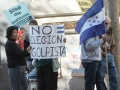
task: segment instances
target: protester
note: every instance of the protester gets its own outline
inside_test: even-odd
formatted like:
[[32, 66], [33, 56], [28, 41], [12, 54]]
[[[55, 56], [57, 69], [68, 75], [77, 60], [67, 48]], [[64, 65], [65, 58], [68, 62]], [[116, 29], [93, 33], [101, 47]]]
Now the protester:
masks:
[[23, 51], [24, 49], [24, 31], [23, 30], [19, 30], [18, 33], [18, 38], [16, 42], [18, 44], [19, 44], [20, 47]]
[[[16, 41], [17, 44], [19, 45], [22, 50], [24, 50], [24, 37], [25, 37], [24, 32], [23, 30], [20, 30], [18, 31], [18, 39]], [[26, 71], [29, 71], [29, 70], [26, 64]], [[26, 63], [27, 64], [27, 63]]]
[[[33, 58], [32, 60], [30, 56], [29, 56], [25, 59], [27, 59], [27, 67], [29, 70], [29, 72], [33, 70], [34, 66], [33, 67], [32, 62]], [[29, 39], [29, 34], [28, 32], [25, 36], [24, 45], [25, 50], [30, 44]], [[29, 25], [38, 25], [37, 21], [35, 20], [31, 20], [29, 23]]]
[[114, 48], [115, 50], [115, 44], [112, 31], [112, 27], [111, 29], [109, 26], [111, 22], [111, 20], [107, 15], [105, 19], [106, 33], [102, 36], [107, 36], [107, 45], [109, 45], [109, 47], [107, 47], [107, 52], [105, 52], [105, 42], [103, 46], [102, 44], [102, 52], [103, 50], [102, 55], [102, 61], [101, 61], [103, 66], [103, 70], [102, 73], [105, 78], [106, 70], [107, 70], [106, 68], [106, 54], [107, 56], [108, 64], [107, 62], [108, 66], [108, 70], [109, 80], [109, 86], [110, 90], [118, 90], [118, 75], [114, 60], [114, 56], [113, 56], [115, 53]]
[[[36, 66], [37, 68], [37, 78], [38, 86], [38, 90], [57, 90], [57, 86], [58, 74], [59, 63], [58, 62], [58, 58], [52, 59], [48, 59], [50, 58], [46, 59], [43, 59], [37, 60]], [[63, 41], [64, 42], [66, 43], [66, 38], [64, 38]], [[56, 64], [58, 65], [53, 65], [53, 63]]]
[[11, 90], [27, 90], [27, 86], [26, 75], [26, 65], [25, 56], [29, 55], [28, 54], [28, 51], [29, 53], [31, 49], [30, 45], [27, 49], [23, 50], [21, 49], [15, 41], [17, 40], [18, 36], [17, 37], [18, 29], [18, 28], [14, 26], [11, 26], [7, 28], [6, 35], [7, 41], [5, 45], [6, 54], [7, 58], [8, 66], [8, 72], [10, 77], [11, 83]]
[[99, 39], [99, 37], [93, 37], [95, 38], [91, 38], [87, 40], [83, 43], [81, 45], [81, 56], [82, 64], [85, 69], [85, 77], [84, 75], [85, 81], [85, 90], [94, 90], [94, 87], [97, 80], [97, 84], [99, 85], [99, 90], [107, 90], [104, 82], [104, 77], [101, 77], [103, 76], [99, 73], [102, 73], [101, 62], [102, 57], [101, 56], [101, 50], [100, 46], [105, 42], [106, 42], [106, 41], [105, 37], [104, 39]]
[[91, 7], [81, 18], [77, 23], [76, 26], [75, 30], [80, 34], [81, 53], [81, 56], [82, 64], [85, 69], [85, 77], [84, 75], [85, 81], [85, 90], [94, 90], [95, 83], [99, 88], [96, 89], [99, 90], [107, 90], [106, 85], [104, 81], [104, 79], [102, 69], [102, 64], [101, 59], [102, 61], [102, 56], [101, 52], [102, 52], [101, 48], [102, 44], [104, 44], [105, 43], [107, 39], [106, 39], [107, 37], [100, 38], [99, 36], [105, 33], [105, 18], [104, 5], [104, 1], [102, 0], [96, 0], [96, 1]]
[[[57, 86], [58, 74], [58, 66], [56, 70], [54, 66], [53, 67], [54, 60], [53, 59], [48, 59], [50, 58], [46, 59], [42, 59], [38, 60], [37, 58], [37, 60], [33, 60], [34, 63], [36, 62], [36, 64], [34, 64], [36, 66], [37, 72], [37, 85], [38, 83], [37, 87], [38, 85], [38, 90], [57, 90]], [[30, 25], [37, 25], [37, 23], [34, 19], [33, 21], [30, 21]], [[65, 37], [63, 41], [66, 42], [66, 41]], [[55, 61], [59, 61], [57, 60], [55, 60]], [[58, 62], [57, 64], [59, 65]]]

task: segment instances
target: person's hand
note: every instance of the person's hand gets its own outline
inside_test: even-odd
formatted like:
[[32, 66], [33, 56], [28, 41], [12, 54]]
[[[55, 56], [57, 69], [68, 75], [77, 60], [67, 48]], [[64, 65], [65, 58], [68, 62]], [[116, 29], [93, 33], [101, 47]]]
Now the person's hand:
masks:
[[101, 46], [103, 50], [104, 49], [107, 48], [107, 50], [110, 50], [110, 44], [106, 43], [106, 44]]
[[104, 52], [102, 52], [102, 57], [106, 57], [106, 53]]
[[107, 50], [110, 50], [110, 44], [106, 43], [105, 45], [107, 48]]
[[26, 49], [29, 53], [32, 48], [31, 46], [30, 46]]
[[107, 37], [102, 37], [102, 38], [105, 44], [107, 41]]
[[64, 37], [63, 42], [66, 43], [66, 38], [65, 39]]

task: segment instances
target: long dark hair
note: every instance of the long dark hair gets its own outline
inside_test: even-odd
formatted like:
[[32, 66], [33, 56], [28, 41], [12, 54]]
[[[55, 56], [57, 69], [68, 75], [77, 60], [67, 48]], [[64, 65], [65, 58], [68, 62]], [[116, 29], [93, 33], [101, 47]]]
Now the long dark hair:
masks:
[[14, 26], [11, 26], [7, 28], [6, 34], [6, 38], [9, 39], [10, 39], [10, 35], [11, 36], [13, 31], [16, 30], [18, 31], [18, 28]]

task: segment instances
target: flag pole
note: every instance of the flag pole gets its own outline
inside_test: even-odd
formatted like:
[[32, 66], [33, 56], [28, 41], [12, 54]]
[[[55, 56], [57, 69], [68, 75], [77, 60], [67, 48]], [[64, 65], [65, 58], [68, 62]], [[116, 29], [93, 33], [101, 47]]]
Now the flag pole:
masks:
[[107, 43], [108, 45], [107, 41], [105, 44], [105, 48], [106, 58], [106, 64], [107, 74], [106, 78], [107, 84], [107, 90], [110, 90], [109, 85], [109, 74], [108, 67], [108, 63], [107, 50]]
[[108, 17], [109, 15], [109, 2], [110, 1], [106, 0], [106, 13]]
[[[107, 86], [107, 90], [110, 90], [109, 85], [109, 74], [108, 67], [108, 63], [107, 50], [107, 43], [108, 45], [107, 41], [105, 44], [105, 48], [106, 58], [106, 66], [107, 72], [106, 76]], [[109, 16], [109, 2], [110, 1], [106, 0], [106, 6], [107, 16]]]

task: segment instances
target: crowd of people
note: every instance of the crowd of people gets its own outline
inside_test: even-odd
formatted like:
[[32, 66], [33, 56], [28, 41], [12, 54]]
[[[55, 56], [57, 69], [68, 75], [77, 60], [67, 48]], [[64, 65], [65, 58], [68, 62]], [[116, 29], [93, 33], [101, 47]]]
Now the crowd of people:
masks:
[[[27, 90], [28, 86], [28, 84], [26, 76], [26, 70], [29, 72], [35, 67], [37, 68], [37, 86], [38, 90], [57, 90], [57, 83], [58, 71], [53, 71], [53, 65], [52, 63], [53, 59], [41, 59], [33, 60], [30, 56], [30, 51], [32, 48], [30, 45], [29, 38], [29, 34], [28, 32], [25, 36], [24, 30], [19, 30], [18, 32], [18, 28], [14, 26], [11, 26], [7, 28], [6, 35], [7, 41], [5, 45], [6, 54], [7, 58], [8, 66], [8, 73], [10, 77], [11, 83], [11, 90]], [[95, 85], [96, 83], [97, 90], [107, 90], [107, 86], [111, 87], [110, 88], [110, 90], [118, 90], [118, 75], [114, 60], [114, 52], [115, 44], [112, 32], [112, 28], [109, 27], [111, 21], [109, 17], [106, 16], [105, 20], [106, 32], [105, 34], [99, 37], [90, 38], [83, 43], [82, 42], [81, 49], [81, 58], [82, 64], [85, 69], [85, 77], [84, 75], [85, 81], [85, 90], [94, 90]], [[110, 82], [109, 85], [106, 85], [105, 82], [105, 76], [107, 68], [106, 65], [106, 57], [108, 58], [108, 62], [109, 82]], [[35, 20], [31, 20], [29, 23], [29, 25], [38, 25], [37, 21]], [[33, 61], [37, 62], [33, 64], [36, 65], [34, 66], [32, 65], [32, 61]], [[107, 48], [107, 53], [105, 52], [105, 48]], [[66, 38], [62, 41], [66, 42]]]
[[[18, 28], [14, 26], [10, 26], [9, 28], [8, 26], [6, 33], [7, 41], [5, 45], [6, 54], [8, 63], [8, 70], [11, 82], [11, 90], [27, 90], [28, 86], [28, 84], [26, 76], [26, 71], [28, 71], [28, 73], [32, 71], [35, 66], [37, 70], [37, 86], [38, 90], [57, 90], [57, 83], [58, 71], [53, 69], [55, 67], [53, 66], [54, 60], [52, 59], [41, 59], [33, 60], [30, 56], [30, 50], [33, 48], [30, 46], [29, 37], [29, 33], [28, 33], [25, 35], [23, 30], [19, 30], [18, 32]], [[31, 20], [29, 23], [29, 25], [38, 25], [37, 21], [35, 20]], [[66, 40], [64, 37], [63, 42], [66, 42]]]

